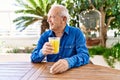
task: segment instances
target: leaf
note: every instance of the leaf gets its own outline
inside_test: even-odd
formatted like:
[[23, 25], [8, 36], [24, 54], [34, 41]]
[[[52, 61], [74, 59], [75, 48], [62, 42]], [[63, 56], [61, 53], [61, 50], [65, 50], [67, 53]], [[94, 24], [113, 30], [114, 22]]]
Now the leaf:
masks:
[[27, 4], [22, 0], [16, 0], [17, 3], [15, 5], [25, 9], [34, 9], [32, 7]]
[[46, 12], [47, 14], [49, 10], [51, 6], [52, 5], [48, 3], [46, 7]]
[[39, 20], [34, 18], [26, 22], [24, 26], [28, 26], [38, 21]]
[[44, 9], [44, 5], [43, 0], [38, 0], [39, 7]]
[[37, 6], [37, 4], [35, 0], [27, 0], [29, 4], [30, 3], [32, 7], [33, 8], [35, 9]]
[[44, 16], [45, 13], [44, 12], [40, 7], [37, 7], [36, 10], [37, 15], [42, 16]]
[[12, 21], [15, 22], [16, 22], [20, 20], [28, 20], [34, 17], [26, 16], [19, 16], [21, 17], [18, 17]]

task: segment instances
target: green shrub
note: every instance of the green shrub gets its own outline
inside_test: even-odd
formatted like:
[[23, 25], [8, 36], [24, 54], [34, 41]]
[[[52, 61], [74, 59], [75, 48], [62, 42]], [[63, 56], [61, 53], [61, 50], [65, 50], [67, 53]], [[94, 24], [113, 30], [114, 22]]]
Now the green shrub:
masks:
[[15, 48], [12, 50], [7, 51], [7, 53], [18, 53], [19, 51], [19, 49], [17, 48]]
[[15, 48], [11, 50], [7, 51], [7, 53], [31, 53], [33, 49], [33, 48], [26, 47], [23, 49]]
[[94, 47], [89, 49], [90, 56], [93, 57], [93, 55], [103, 55], [104, 51], [106, 51], [107, 48], [100, 46], [96, 46]]
[[101, 46], [97, 46], [89, 49], [89, 53], [92, 58], [94, 55], [103, 55], [104, 58], [107, 62], [109, 66], [114, 67], [114, 63], [117, 61], [120, 61], [120, 43], [119, 42], [117, 43], [114, 45], [112, 45], [114, 46], [110, 48], [106, 48]]

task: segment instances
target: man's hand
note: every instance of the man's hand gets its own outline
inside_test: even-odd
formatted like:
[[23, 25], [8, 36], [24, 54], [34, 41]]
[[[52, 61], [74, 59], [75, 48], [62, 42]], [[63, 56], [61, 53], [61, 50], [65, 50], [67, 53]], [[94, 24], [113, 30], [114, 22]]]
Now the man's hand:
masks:
[[69, 69], [69, 65], [67, 61], [68, 60], [62, 59], [59, 60], [54, 64], [53, 65], [50, 69], [50, 73], [54, 74], [59, 73], [61, 73], [68, 70]]
[[54, 50], [54, 49], [50, 43], [48, 42], [47, 42], [43, 45], [42, 52], [44, 55], [53, 54]]

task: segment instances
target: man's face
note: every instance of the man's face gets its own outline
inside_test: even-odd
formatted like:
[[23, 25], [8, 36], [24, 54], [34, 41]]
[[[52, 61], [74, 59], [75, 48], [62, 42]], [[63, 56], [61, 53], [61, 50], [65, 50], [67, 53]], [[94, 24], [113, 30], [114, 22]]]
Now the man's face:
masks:
[[53, 8], [52, 10], [51, 8], [48, 14], [48, 20], [47, 20], [50, 26], [50, 29], [54, 31], [60, 29], [58, 28], [62, 27], [63, 23], [63, 18], [64, 17], [60, 16], [59, 11], [59, 9]]

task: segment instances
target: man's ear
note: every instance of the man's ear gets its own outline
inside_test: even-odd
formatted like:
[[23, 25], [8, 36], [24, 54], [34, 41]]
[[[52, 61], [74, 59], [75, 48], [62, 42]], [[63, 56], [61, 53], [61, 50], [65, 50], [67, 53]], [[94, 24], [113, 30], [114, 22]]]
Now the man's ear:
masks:
[[63, 21], [67, 22], [67, 19], [64, 15], [63, 20]]

